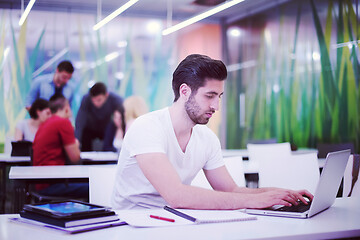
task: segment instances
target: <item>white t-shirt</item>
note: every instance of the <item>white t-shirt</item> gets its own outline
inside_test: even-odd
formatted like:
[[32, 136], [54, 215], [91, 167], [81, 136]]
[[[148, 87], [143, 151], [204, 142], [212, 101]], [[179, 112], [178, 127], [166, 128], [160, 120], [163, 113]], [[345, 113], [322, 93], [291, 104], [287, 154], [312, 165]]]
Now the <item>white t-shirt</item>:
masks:
[[30, 119], [25, 119], [23, 120], [18, 122], [16, 126], [23, 134], [23, 140], [25, 140], [33, 142], [35, 137], [36, 132], [32, 132], [29, 125], [30, 123], [29, 124]]
[[173, 166], [176, 170], [183, 184], [190, 185], [194, 178], [201, 169], [209, 170], [218, 168], [224, 165], [221, 150], [220, 142], [216, 135], [205, 125], [196, 125], [193, 129], [190, 139], [187, 145], [185, 154], [181, 149], [176, 138], [172, 124], [168, 107], [160, 110], [148, 113], [137, 118], [125, 135], [118, 161], [114, 191], [112, 197], [112, 208], [117, 209], [150, 208], [161, 207], [167, 204], [165, 201], [146, 178], [139, 167], [135, 157], [137, 155], [147, 153], [165, 153]]

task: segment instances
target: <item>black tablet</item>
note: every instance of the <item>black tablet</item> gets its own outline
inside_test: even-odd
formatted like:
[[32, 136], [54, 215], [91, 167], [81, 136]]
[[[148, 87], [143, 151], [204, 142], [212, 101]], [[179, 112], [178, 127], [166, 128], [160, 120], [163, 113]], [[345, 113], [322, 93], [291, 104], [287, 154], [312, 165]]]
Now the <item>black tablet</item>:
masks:
[[49, 216], [61, 218], [67, 218], [90, 215], [104, 213], [102, 212], [107, 212], [108, 208], [105, 207], [84, 202], [72, 200], [67, 201], [63, 201], [48, 203], [44, 203], [24, 205], [24, 210], [33, 212]]

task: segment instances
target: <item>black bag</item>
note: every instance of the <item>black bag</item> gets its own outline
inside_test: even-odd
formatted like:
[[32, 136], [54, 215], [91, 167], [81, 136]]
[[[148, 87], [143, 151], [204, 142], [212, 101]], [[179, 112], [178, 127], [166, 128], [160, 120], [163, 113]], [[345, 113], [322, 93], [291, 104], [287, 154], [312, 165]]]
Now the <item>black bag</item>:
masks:
[[32, 142], [24, 140], [20, 141], [13, 141], [11, 142], [12, 146], [11, 156], [30, 156], [32, 151]]

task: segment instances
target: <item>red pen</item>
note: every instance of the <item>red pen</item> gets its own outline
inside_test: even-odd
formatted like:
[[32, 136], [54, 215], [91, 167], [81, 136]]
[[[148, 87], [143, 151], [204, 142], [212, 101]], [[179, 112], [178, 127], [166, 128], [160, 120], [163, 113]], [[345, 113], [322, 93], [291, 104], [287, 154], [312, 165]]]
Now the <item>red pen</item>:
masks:
[[150, 215], [150, 217], [155, 219], [162, 220], [170, 222], [175, 222], [175, 220], [173, 219], [163, 217], [152, 215]]

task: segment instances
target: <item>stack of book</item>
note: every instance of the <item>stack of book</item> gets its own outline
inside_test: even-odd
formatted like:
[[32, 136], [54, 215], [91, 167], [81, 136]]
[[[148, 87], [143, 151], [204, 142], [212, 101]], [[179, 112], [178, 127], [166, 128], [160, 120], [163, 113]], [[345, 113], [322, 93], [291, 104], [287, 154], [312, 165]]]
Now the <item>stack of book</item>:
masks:
[[68, 229], [71, 233], [70, 229], [81, 230], [89, 230], [100, 228], [127, 224], [121, 221], [115, 212], [108, 208], [101, 206], [73, 200], [68, 201], [25, 205], [23, 209], [20, 213], [21, 219], [19, 221], [24, 222], [28, 220], [44, 223], [44, 227], [49, 225], [61, 230]]

